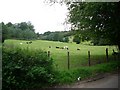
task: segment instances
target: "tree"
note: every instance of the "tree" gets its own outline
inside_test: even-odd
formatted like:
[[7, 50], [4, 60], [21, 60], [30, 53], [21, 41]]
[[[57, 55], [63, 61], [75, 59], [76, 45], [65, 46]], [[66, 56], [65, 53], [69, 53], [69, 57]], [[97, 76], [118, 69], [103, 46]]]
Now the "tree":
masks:
[[76, 42], [76, 44], [80, 44], [81, 40], [81, 36], [80, 38], [79, 34], [78, 34], [74, 36], [73, 42]]
[[61, 40], [64, 42], [69, 42], [69, 38], [67, 37], [65, 37]]
[[75, 3], [68, 4], [69, 14], [69, 22], [73, 25], [71, 26], [75, 28], [73, 29], [84, 31], [88, 33], [91, 37], [102, 38], [110, 40], [111, 43], [117, 45], [118, 45], [120, 51], [120, 33], [119, 31], [120, 27], [119, 23], [120, 25], [120, 2], [117, 3], [113, 2], [107, 2], [95, 3], [87, 2], [85, 3], [81, 2], [77, 3], [79, 2], [73, 2]]
[[8, 35], [8, 28], [4, 23], [4, 22], [1, 23], [2, 27], [2, 43], [4, 43], [5, 39], [8, 39], [10, 35], [9, 33]]
[[34, 27], [29, 21], [28, 23], [24, 22], [13, 24], [10, 22], [6, 24], [5, 25], [2, 21], [1, 25], [2, 23], [2, 41], [3, 43], [5, 39], [25, 39], [29, 40], [32, 39], [36, 39], [37, 37], [36, 33], [35, 32]]
[[37, 37], [40, 39], [54, 41], [67, 42], [69, 42], [69, 36], [73, 35], [75, 33], [72, 31], [58, 31], [52, 32], [48, 31], [46, 32], [43, 34], [42, 34], [39, 36]]

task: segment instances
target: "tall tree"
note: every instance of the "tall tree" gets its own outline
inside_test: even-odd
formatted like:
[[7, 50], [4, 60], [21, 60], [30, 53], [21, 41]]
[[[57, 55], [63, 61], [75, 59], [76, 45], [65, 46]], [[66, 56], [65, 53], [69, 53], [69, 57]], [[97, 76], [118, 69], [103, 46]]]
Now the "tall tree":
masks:
[[78, 3], [72, 3], [68, 4], [69, 14], [69, 21], [72, 25], [74, 28], [75, 29], [85, 31], [87, 31], [91, 37], [103, 38], [108, 39], [110, 40], [112, 44], [114, 44], [118, 45], [120, 51], [120, 31], [119, 33], [120, 27], [120, 2], [117, 3], [113, 2], [103, 2], [99, 3], [95, 2], [97, 3], [89, 2], [90, 3], [86, 2], [87, 3], [83, 2], [78, 2], [80, 3], [76, 2]]
[[2, 21], [1, 25], [2, 23], [2, 41], [3, 43], [5, 39], [12, 39], [10, 38], [15, 39], [28, 39], [26, 40], [31, 39], [36, 39], [37, 37], [36, 33], [35, 32], [34, 27], [29, 21], [28, 23], [24, 22], [13, 24], [10, 22], [6, 24], [5, 25]]

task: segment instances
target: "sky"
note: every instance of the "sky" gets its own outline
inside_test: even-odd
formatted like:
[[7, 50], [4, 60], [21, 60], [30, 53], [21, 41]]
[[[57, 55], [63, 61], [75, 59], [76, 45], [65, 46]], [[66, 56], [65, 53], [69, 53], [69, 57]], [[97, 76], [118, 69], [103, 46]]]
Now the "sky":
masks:
[[47, 31], [60, 31], [69, 30], [70, 26], [71, 25], [66, 25], [62, 24], [64, 23], [66, 18], [67, 18], [68, 11], [66, 6], [64, 5], [61, 6], [60, 4], [55, 4], [51, 5], [43, 2], [45, 1], [43, 0], [0, 0], [0, 13], [1, 11], [0, 18], [0, 22], [9, 23], [7, 22], [12, 22], [13, 24], [15, 23], [26, 22], [30, 21], [34, 27], [36, 33], [39, 32], [39, 33], [43, 33]]

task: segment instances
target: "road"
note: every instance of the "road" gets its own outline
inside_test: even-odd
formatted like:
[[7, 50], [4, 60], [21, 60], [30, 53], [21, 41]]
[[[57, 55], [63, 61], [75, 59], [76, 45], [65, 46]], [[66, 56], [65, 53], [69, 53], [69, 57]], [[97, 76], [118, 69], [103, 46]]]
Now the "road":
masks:
[[118, 74], [109, 74], [111, 75], [106, 75], [102, 76], [97, 79], [98, 78], [89, 80], [81, 81], [80, 81], [74, 84], [70, 85], [59, 86], [61, 87], [59, 88], [118, 88]]

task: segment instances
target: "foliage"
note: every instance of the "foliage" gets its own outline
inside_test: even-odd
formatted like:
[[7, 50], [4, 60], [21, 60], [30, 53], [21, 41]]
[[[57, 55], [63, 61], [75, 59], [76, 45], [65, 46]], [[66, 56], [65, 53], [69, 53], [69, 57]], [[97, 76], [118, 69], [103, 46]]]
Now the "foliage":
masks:
[[72, 2], [74, 3], [70, 3], [68, 4], [69, 16], [69, 22], [72, 24], [73, 30], [79, 30], [84, 32], [85, 33], [89, 33], [87, 34], [91, 36], [90, 37], [100, 38], [104, 39], [108, 39], [111, 43], [112, 44], [118, 45], [118, 46], [120, 50], [120, 33], [119, 31], [120, 27], [119, 22], [120, 24], [120, 2], [117, 3], [113, 2], [100, 2], [102, 3], [95, 2], [97, 3], [89, 2]]
[[[25, 43], [28, 41], [24, 40], [6, 40], [4, 44], [5, 45], [9, 45], [14, 43], [15, 46], [18, 46], [22, 48], [27, 48], [29, 45], [29, 49], [31, 50], [40, 49], [47, 51], [50, 51], [51, 52], [50, 56], [52, 57], [54, 62], [53, 63], [55, 67], [56, 70], [65, 70], [69, 69], [67, 67], [67, 52], [68, 50], [64, 49], [56, 49], [56, 45], [57, 46], [61, 47], [68, 46], [69, 49], [70, 55], [70, 69], [73, 69], [85, 66], [88, 66], [88, 51], [92, 52], [91, 53], [91, 62], [94, 62], [94, 64], [98, 63], [98, 61], [102, 61], [100, 62], [102, 63], [106, 61], [105, 55], [105, 51], [107, 47], [109, 51], [109, 57], [111, 57], [114, 59], [113, 55], [112, 57], [113, 50], [114, 49], [116, 53], [117, 51], [116, 46], [95, 46], [89, 45], [90, 43], [89, 41], [89, 44], [84, 44], [80, 43], [82, 44], [68, 43], [52, 41], [40, 40], [36, 40], [32, 41], [32, 43], [28, 45], [28, 44]], [[78, 47], [81, 50], [77, 50]], [[22, 45], [19, 43], [23, 43]], [[48, 47], [51, 46], [51, 48]]]
[[3, 59], [2, 64], [3, 84], [3, 89], [20, 89], [31, 88], [44, 87], [53, 83], [54, 81], [53, 75], [54, 77], [53, 70], [53, 65], [52, 67], [53, 62], [52, 59], [47, 57], [47, 53], [43, 51], [39, 50], [36, 50], [32, 51], [28, 49], [22, 49], [17, 47], [16, 49], [15, 47], [13, 48], [4, 46], [2, 54], [3, 54], [2, 59]]
[[[46, 85], [47, 84], [51, 85], [56, 84], [60, 84], [71, 83], [77, 81], [78, 77], [81, 77], [81, 80], [84, 80], [85, 78], [92, 77], [97, 74], [102, 73], [114, 71], [119, 67], [120, 63], [119, 61], [112, 61], [115, 59], [111, 57], [110, 56], [111, 55], [113, 48], [116, 52], [115, 47], [105, 46], [94, 46], [84, 45], [72, 43], [55, 42], [51, 41], [39, 40], [35, 40], [30, 46], [29, 44], [29, 49], [27, 52], [26, 48], [25, 51], [20, 50], [18, 49], [19, 52], [21, 51], [21, 53], [18, 57], [18, 54], [12, 54], [19, 58], [23, 56], [24, 56], [25, 59], [23, 60], [22, 58], [22, 61], [25, 61], [24, 64], [19, 64], [16, 62], [21, 60], [13, 58], [14, 60], [13, 62], [8, 58], [12, 58], [13, 57], [6, 57], [8, 62], [6, 65], [4, 63], [6, 63], [3, 61], [3, 65], [5, 66], [8, 65], [9, 67], [7, 67], [6, 67], [8, 71], [8, 75], [12, 77], [13, 74], [11, 75], [9, 71], [12, 70], [16, 70], [14, 67], [17, 65], [17, 66], [21, 66], [25, 67], [21, 70], [22, 74], [20, 74], [16, 77], [21, 77], [20, 81], [18, 82], [21, 82], [20, 85], [23, 83], [24, 83], [22, 87], [25, 85], [26, 88], [31, 88], [32, 86], [36, 87], [41, 86], [40, 84], [37, 84], [42, 81], [44, 79], [40, 79], [40, 81], [39, 80], [38, 78], [36, 79], [35, 77], [40, 77], [45, 78], [45, 83], [42, 83], [42, 86]], [[41, 59], [37, 60], [31, 60], [33, 59], [29, 57], [39, 57], [43, 56], [45, 59], [46, 57], [46, 53], [44, 52], [44, 54], [41, 54], [40, 52], [39, 56], [37, 53], [41, 51], [35, 51], [35, 49], [39, 49], [41, 48], [47, 51], [49, 50], [51, 52], [50, 56], [54, 59], [52, 60], [53, 62], [54, 68], [53, 70], [49, 68], [47, 69], [48, 64], [41, 63]], [[6, 40], [4, 44], [5, 46], [9, 44], [13, 43], [18, 46], [18, 44], [21, 48], [25, 48], [27, 47], [26, 41], [18, 40]], [[62, 50], [54, 48], [57, 46], [67, 46], [69, 47], [70, 57], [70, 70], [68, 70], [67, 65], [67, 50]], [[93, 62], [95, 58], [95, 62], [98, 62], [98, 60], [104, 61], [99, 64], [88, 67], [88, 58], [87, 51], [90, 50], [91, 52], [91, 62]], [[105, 62], [105, 48], [108, 48], [109, 52], [109, 55], [110, 62], [104, 63], [103, 62]], [[6, 49], [13, 53], [14, 51], [18, 51], [16, 49], [12, 49], [11, 51], [11, 47], [10, 47]], [[34, 62], [35, 61], [38, 61], [35, 66], [33, 63], [33, 66], [30, 64]], [[26, 70], [27, 76], [23, 71], [28, 68], [28, 73]], [[3, 78], [5, 78], [8, 76], [4, 75], [4, 68], [3, 71]], [[80, 47], [80, 51], [75, 50], [78, 49], [75, 47]], [[25, 81], [31, 81], [26, 85]], [[22, 42], [23, 44], [21, 45], [18, 43]], [[6, 78], [4, 82], [3, 84], [3, 86], [6, 81]], [[10, 68], [9, 70], [10, 65], [11, 67], [12, 65], [12, 69]], [[48, 48], [48, 46], [51, 46], [51, 48]], [[33, 81], [38, 83], [32, 83]], [[11, 55], [8, 52], [9, 56]], [[48, 61], [50, 64], [51, 60], [50, 59], [50, 62]], [[6, 51], [5, 49], [3, 53]], [[47, 76], [47, 80], [46, 82], [46, 78]], [[8, 77], [7, 80], [8, 81], [9, 81]], [[8, 83], [6, 86], [9, 85]], [[6, 55], [7, 54], [3, 55], [6, 56]], [[25, 82], [22, 82], [23, 80]], [[40, 64], [39, 61], [39, 60], [40, 60]], [[46, 76], [41, 76], [44, 75]], [[12, 79], [11, 81], [13, 82]], [[45, 58], [44, 55], [45, 54]], [[95, 56], [96, 54], [96, 58]], [[5, 58], [4, 56], [3, 58]], [[26, 59], [27, 57], [27, 61]], [[31, 61], [29, 61], [30, 59]], [[55, 72], [54, 70], [55, 68]], [[46, 63], [46, 60], [45, 61]], [[49, 71], [50, 70], [52, 71]], [[51, 73], [48, 73], [49, 72]], [[40, 74], [37, 74], [38, 73]]]
[[2, 32], [3, 40], [2, 38], [3, 42], [2, 40], [3, 43], [5, 39], [23, 39], [27, 40], [34, 39], [36, 38], [35, 29], [34, 31], [34, 26], [29, 22], [25, 23], [27, 22], [16, 23], [18, 24], [13, 24], [10, 22], [6, 24], [5, 25], [2, 21], [1, 25], [2, 23]]
[[74, 42], [76, 42], [76, 44], [80, 44], [81, 40], [80, 34], [79, 36], [78, 34], [74, 36], [73, 41]]
[[64, 37], [63, 40], [63, 42], [69, 42], [69, 37]]
[[56, 83], [57, 82], [60, 84], [67, 84], [65, 83], [69, 84], [72, 83], [76, 81], [78, 81], [78, 77], [80, 77], [82, 81], [83, 80], [87, 78], [90, 78], [96, 76], [98, 74], [102, 74], [110, 72], [116, 71], [120, 69], [119, 66], [120, 68], [120, 61], [110, 61], [112, 62], [102, 64], [94, 65], [96, 66], [86, 67], [81, 67], [77, 69], [73, 69], [68, 71], [61, 71], [55, 75], [57, 75], [56, 79], [57, 79]]
[[65, 42], [69, 42], [69, 36], [75, 35], [73, 34], [76, 32], [72, 31], [58, 31], [52, 32], [48, 31], [48, 32], [43, 33], [45, 34], [39, 35], [38, 34], [39, 39], [52, 41], [56, 41]]

